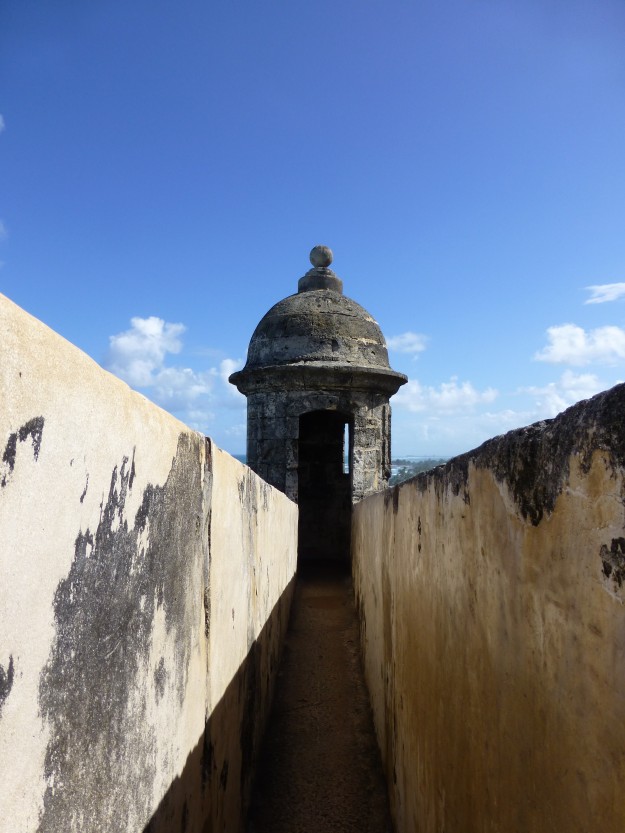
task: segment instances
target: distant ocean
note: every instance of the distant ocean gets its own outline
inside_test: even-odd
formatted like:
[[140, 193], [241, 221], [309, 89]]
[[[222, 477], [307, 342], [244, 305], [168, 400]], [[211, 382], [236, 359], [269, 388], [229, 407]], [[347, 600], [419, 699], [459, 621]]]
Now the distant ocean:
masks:
[[[411, 462], [415, 462], [422, 459], [434, 459], [438, 460], [449, 459], [446, 457], [437, 458], [411, 455], [408, 455], [391, 461], [391, 471], [393, 475], [397, 474], [401, 467], [405, 466], [407, 461]], [[246, 464], [247, 459], [245, 454], [233, 454], [232, 456], [244, 464]]]

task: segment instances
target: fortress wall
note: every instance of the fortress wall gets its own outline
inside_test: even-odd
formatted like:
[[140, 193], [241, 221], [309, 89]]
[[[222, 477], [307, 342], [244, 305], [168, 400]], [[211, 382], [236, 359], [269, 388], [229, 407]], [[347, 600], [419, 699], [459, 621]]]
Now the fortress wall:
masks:
[[369, 497], [355, 507], [352, 538], [356, 595], [360, 612], [366, 672], [398, 833], [472, 833], [623, 832], [625, 823], [625, 385], [620, 385], [545, 422], [493, 439], [475, 451], [385, 493]]
[[0, 295], [0, 829], [1, 833], [116, 831], [239, 831], [255, 752], [268, 707], [278, 655], [287, 622], [297, 550], [297, 507], [242, 465], [142, 397], [39, 322]]

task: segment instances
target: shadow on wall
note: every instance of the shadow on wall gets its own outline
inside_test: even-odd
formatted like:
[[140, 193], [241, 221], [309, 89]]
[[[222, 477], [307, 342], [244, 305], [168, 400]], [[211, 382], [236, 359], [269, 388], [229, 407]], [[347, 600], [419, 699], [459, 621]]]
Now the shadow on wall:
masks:
[[188, 757], [181, 775], [173, 781], [142, 833], [211, 833], [217, 831], [240, 833], [244, 828], [254, 769], [273, 696], [273, 689], [280, 656], [276, 647], [281, 645], [286, 632], [295, 579], [292, 579], [273, 609], [261, 632], [207, 721], [204, 733]]

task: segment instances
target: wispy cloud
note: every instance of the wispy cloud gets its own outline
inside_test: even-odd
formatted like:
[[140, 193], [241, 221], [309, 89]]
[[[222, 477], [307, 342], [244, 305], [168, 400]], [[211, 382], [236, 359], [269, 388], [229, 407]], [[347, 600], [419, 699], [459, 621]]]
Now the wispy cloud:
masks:
[[449, 382], [442, 383], [438, 388], [431, 386], [423, 386], [416, 380], [411, 380], [403, 387], [393, 399], [393, 403], [412, 412], [418, 412], [425, 411], [448, 414], [468, 410], [479, 404], [494, 402], [499, 393], [491, 387], [479, 392], [469, 381], [459, 382], [457, 377], [452, 377]]
[[236, 387], [229, 383], [229, 376], [234, 372], [242, 368], [244, 362], [240, 359], [236, 359], [225, 358], [220, 363], [218, 373], [228, 397], [230, 401], [243, 406], [246, 402], [246, 397], [238, 391]]
[[625, 296], [625, 282], [598, 285], [592, 285], [585, 288], [591, 292], [591, 297], [586, 300], [584, 304], [597, 304], [615, 301]]
[[189, 407], [201, 397], [210, 393], [213, 389], [215, 374], [210, 370], [199, 373], [189, 368], [177, 367], [164, 367], [157, 372], [151, 387], [154, 398], [159, 404], [166, 408], [177, 412]]
[[578, 401], [589, 398], [605, 388], [605, 384], [594, 374], [576, 374], [570, 370], [565, 370], [560, 379], [543, 386], [533, 386], [520, 389], [520, 393], [528, 394], [536, 398], [535, 406], [538, 418], [553, 417]]
[[0, 133], [2, 133], [5, 129], [5, 122], [4, 118], [1, 113], [0, 116]]
[[[219, 374], [224, 384], [229, 384], [228, 380], [230, 375], [237, 370], [241, 369], [243, 363], [241, 359], [232, 359], [226, 358], [221, 361], [219, 367]], [[235, 387], [231, 385], [231, 388], [236, 391]]]
[[5, 224], [3, 220], [0, 219], [0, 240], [3, 240], [7, 238], [8, 234], [8, 232]]
[[240, 360], [223, 359], [218, 366], [199, 371], [177, 364], [169, 364], [168, 357], [181, 353], [183, 346], [181, 338], [186, 329], [182, 323], [171, 323], [154, 316], [146, 318], [133, 317], [130, 329], [110, 337], [109, 350], [105, 364], [106, 368], [136, 388], [144, 392], [157, 404], [173, 413], [194, 429], [207, 432], [215, 417], [215, 412], [222, 407], [238, 407], [245, 404], [245, 398], [228, 383], [227, 379], [231, 372], [241, 366]]
[[565, 324], [548, 328], [547, 333], [548, 345], [534, 355], [535, 360], [553, 363], [563, 363], [575, 366], [582, 366], [592, 363], [596, 363], [612, 365], [625, 360], [625, 330], [615, 326], [605, 326], [586, 332], [583, 328], [573, 324]]
[[[469, 382], [460, 384], [454, 379], [436, 388], [422, 386], [411, 381], [394, 397], [393, 402], [402, 407], [395, 408], [393, 434], [396, 454], [430, 454], [434, 456], [449, 456], [466, 451], [495, 436], [556, 415], [577, 402], [592, 396], [610, 386], [595, 375], [566, 370], [558, 380], [542, 386], [531, 386], [520, 388], [513, 392], [500, 394], [490, 388], [478, 392]], [[489, 404], [495, 400], [511, 402], [497, 411]]]
[[146, 387], [153, 385], [155, 381], [155, 375], [162, 371], [164, 359], [167, 353], [179, 353], [182, 348], [180, 337], [185, 331], [185, 325], [178, 323], [168, 323], [159, 317], [152, 316], [148, 318], [132, 317], [130, 329], [110, 337], [109, 355], [107, 361], [107, 368], [133, 386]]
[[402, 334], [388, 338], [387, 345], [389, 349], [397, 352], [411, 354], [415, 356], [426, 349], [428, 338], [422, 334], [411, 332], [407, 332]]
[[527, 424], [532, 421], [533, 414], [526, 411], [519, 411], [508, 408], [497, 411], [488, 410], [488, 401], [484, 410], [477, 406], [474, 395], [467, 397], [473, 404], [450, 413], [436, 411], [431, 408], [420, 410], [418, 414], [396, 409], [394, 413], [393, 435], [395, 455], [410, 454], [426, 454], [436, 457], [446, 457], [467, 451], [494, 436]]

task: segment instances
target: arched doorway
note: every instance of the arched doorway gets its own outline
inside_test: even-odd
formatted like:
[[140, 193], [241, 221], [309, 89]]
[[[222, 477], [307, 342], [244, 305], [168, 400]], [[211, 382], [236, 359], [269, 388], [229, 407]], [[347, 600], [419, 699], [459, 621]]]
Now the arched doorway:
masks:
[[351, 528], [351, 480], [353, 445], [351, 417], [337, 411], [314, 411], [302, 415], [299, 420], [298, 469], [299, 538], [298, 547], [298, 562], [327, 561], [349, 563]]

